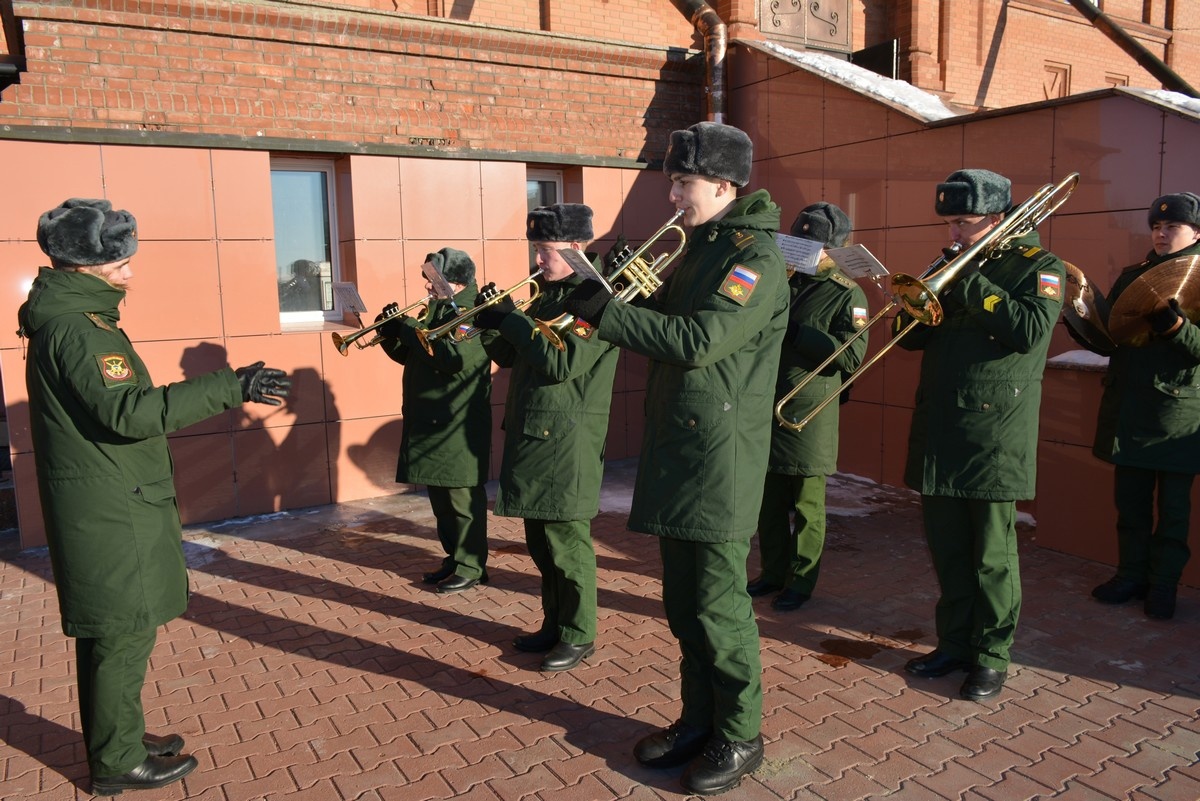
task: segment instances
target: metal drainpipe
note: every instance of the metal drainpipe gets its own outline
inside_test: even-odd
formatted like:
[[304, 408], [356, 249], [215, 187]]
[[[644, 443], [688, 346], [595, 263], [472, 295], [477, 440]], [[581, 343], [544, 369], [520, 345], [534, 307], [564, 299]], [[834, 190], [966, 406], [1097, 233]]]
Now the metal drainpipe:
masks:
[[1153, 53], [1146, 48], [1119, 25], [1098, 9], [1088, 0], [1068, 0], [1072, 6], [1089, 20], [1098, 29], [1120, 47], [1127, 54], [1134, 58], [1137, 63], [1160, 81], [1164, 89], [1180, 92], [1195, 98], [1200, 97], [1196, 90]]
[[707, 120], [724, 124], [727, 111], [725, 65], [727, 46], [727, 30], [725, 24], [714, 9], [702, 0], [673, 0], [674, 3], [704, 37], [706, 80]]

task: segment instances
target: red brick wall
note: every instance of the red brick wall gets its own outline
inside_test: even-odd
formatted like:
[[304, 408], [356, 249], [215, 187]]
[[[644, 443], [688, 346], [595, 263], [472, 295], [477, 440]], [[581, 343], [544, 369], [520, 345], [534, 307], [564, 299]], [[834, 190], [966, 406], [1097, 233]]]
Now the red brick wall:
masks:
[[[1058, 93], [1077, 94], [1110, 87], [1115, 80], [1126, 79], [1129, 86], [1158, 89], [1162, 84], [1064, 0], [985, 0], [950, 3], [939, 0], [869, 0], [852, 4], [855, 48], [860, 48], [893, 38], [900, 39], [900, 77], [969, 109], [1006, 107], [1043, 100]], [[1200, 85], [1200, 3], [1133, 0], [1106, 0], [1102, 9], [1113, 20], [1193, 86]]]
[[[17, 16], [24, 19], [28, 71], [0, 96], [0, 122], [16, 125], [140, 130], [425, 146], [451, 151], [502, 151], [625, 159], [660, 155], [670, 130], [691, 124], [703, 113], [701, 57], [679, 50], [690, 44], [690, 26], [670, 4], [622, 2], [612, 18], [589, 25], [581, 15], [562, 14], [573, 35], [510, 31], [404, 15], [326, 10], [290, 4], [201, 3], [178, 0], [83, 0], [70, 7], [30, 2], [14, 3]], [[607, 42], [595, 33], [652, 37], [649, 24], [637, 29], [622, 22], [651, 6], [666, 6], [677, 16], [675, 49]], [[643, 13], [643, 21], [666, 20], [663, 14]], [[487, 3], [473, 6], [484, 15]]]

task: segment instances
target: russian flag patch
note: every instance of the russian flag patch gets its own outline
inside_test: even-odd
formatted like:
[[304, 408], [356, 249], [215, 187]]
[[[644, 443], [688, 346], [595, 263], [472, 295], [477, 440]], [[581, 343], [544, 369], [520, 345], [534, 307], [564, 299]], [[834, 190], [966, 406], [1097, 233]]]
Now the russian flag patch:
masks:
[[1038, 276], [1039, 294], [1053, 298], [1059, 298], [1061, 295], [1061, 283], [1060, 278], [1056, 274], [1050, 273], [1039, 272]]
[[755, 289], [762, 274], [740, 264], [735, 264], [722, 282], [719, 293], [742, 305], [746, 303]]

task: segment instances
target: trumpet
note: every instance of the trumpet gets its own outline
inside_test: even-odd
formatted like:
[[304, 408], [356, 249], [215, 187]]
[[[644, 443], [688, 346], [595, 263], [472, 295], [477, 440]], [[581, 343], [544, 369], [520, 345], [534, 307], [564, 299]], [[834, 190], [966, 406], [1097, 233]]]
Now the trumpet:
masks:
[[383, 318], [369, 326], [362, 328], [347, 337], [337, 332], [332, 332], [332, 339], [339, 353], [344, 356], [348, 354], [350, 345], [354, 344], [357, 348], [364, 349], [379, 344], [385, 337], [377, 334], [366, 342], [359, 341], [367, 334], [378, 329], [385, 323], [397, 316], [406, 314], [418, 308], [424, 309], [435, 296], [431, 294], [402, 309], [393, 310], [389, 314], [386, 309]]
[[468, 324], [481, 311], [497, 303], [527, 285], [532, 288], [531, 297], [514, 301], [515, 308], [520, 309], [532, 302], [542, 293], [536, 279], [544, 272], [540, 269], [507, 290], [486, 296], [483, 301], [436, 328], [417, 330], [418, 338], [428, 353], [432, 355], [432, 342], [448, 336], [453, 343], [461, 342], [476, 336], [483, 330]]
[[[679, 210], [637, 249], [631, 253], [627, 249], [615, 258], [615, 267], [607, 277], [597, 276], [613, 296], [614, 301], [629, 302], [639, 297], [648, 297], [662, 285], [661, 273], [686, 247], [686, 235], [683, 229], [677, 222], [685, 211]], [[575, 316], [565, 312], [552, 320], [534, 320], [538, 330], [559, 350], [565, 350], [564, 334], [569, 331], [583, 338], [590, 338], [595, 330], [589, 326], [577, 325]], [[676, 233], [680, 241], [673, 251], [652, 256], [648, 262], [645, 254], [663, 237], [670, 233]]]
[[[964, 268], [1000, 256], [1012, 240], [1027, 235], [1066, 202], [1079, 182], [1078, 172], [1070, 174], [1057, 184], [1046, 184], [1008, 214], [979, 240], [961, 253], [957, 244], [944, 255], [930, 264], [919, 278], [897, 272], [892, 278], [893, 297], [868, 323], [845, 342], [776, 403], [774, 414], [780, 426], [799, 432], [864, 372], [871, 367], [918, 324], [937, 326], [943, 321], [944, 313], [939, 296], [959, 278]], [[912, 319], [878, 352], [847, 377], [844, 382], [800, 421], [788, 421], [783, 414], [783, 407], [851, 345], [896, 306], [900, 306]]]

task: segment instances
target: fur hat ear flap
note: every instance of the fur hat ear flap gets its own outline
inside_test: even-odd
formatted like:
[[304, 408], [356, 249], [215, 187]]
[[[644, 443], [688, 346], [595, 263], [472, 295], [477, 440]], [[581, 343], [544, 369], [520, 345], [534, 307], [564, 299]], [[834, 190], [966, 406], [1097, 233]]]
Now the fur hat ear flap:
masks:
[[844, 245], [853, 229], [849, 216], [837, 206], [823, 201], [809, 205], [800, 212], [790, 228], [791, 235], [820, 242], [827, 247], [840, 247]]
[[42, 214], [38, 221], [37, 240], [42, 250], [56, 265], [79, 266], [95, 266], [119, 261], [131, 257], [138, 249], [136, 220], [128, 211], [113, 211], [109, 200], [73, 198], [66, 201], [56, 208]]
[[669, 177], [674, 174], [690, 174], [725, 180], [740, 188], [749, 182], [752, 165], [753, 145], [748, 135], [736, 127], [714, 122], [699, 122], [684, 130], [676, 130], [671, 134], [663, 168], [664, 173]]
[[1165, 195], [1156, 199], [1150, 206], [1148, 214], [1148, 223], [1151, 227], [1158, 221], [1182, 222], [1200, 228], [1200, 196], [1190, 192], [1185, 192]]
[[426, 256], [426, 261], [432, 263], [449, 283], [467, 285], [474, 281], [476, 269], [472, 259], [466, 252], [447, 247], [435, 253], [431, 253]]
[[1010, 180], [992, 171], [980, 169], [965, 169], [954, 172], [942, 183], [938, 184], [935, 202], [935, 213], [940, 216], [1004, 214], [1012, 207]]
[[527, 239], [532, 242], [575, 242], [590, 243], [594, 238], [592, 223], [593, 213], [589, 206], [582, 204], [558, 204], [536, 208], [529, 213], [527, 219]]

